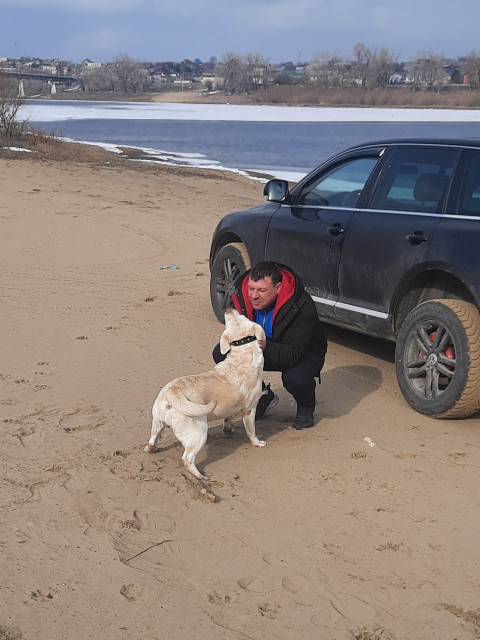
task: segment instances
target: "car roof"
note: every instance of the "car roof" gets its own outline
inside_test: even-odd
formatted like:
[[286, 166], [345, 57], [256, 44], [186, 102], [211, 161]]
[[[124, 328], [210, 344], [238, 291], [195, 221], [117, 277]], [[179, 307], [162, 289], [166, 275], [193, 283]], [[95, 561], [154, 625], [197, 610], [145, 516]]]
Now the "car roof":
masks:
[[480, 137], [469, 137], [467, 138], [411, 138], [378, 140], [357, 145], [346, 150], [347, 151], [357, 150], [383, 146], [399, 146], [403, 145], [412, 146], [443, 146], [467, 148], [480, 148]]

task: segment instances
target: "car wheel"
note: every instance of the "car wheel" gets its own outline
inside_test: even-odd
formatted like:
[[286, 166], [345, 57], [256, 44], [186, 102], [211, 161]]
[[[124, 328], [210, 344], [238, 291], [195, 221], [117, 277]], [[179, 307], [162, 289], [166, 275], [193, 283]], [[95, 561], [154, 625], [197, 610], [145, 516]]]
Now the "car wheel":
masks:
[[428, 301], [417, 306], [405, 319], [398, 336], [395, 355], [397, 379], [403, 395], [409, 404], [418, 412], [440, 418], [459, 418], [471, 415], [480, 408], [480, 316], [476, 306], [461, 300], [444, 299]]
[[221, 248], [216, 255], [212, 264], [210, 284], [210, 294], [212, 307], [217, 318], [224, 323], [224, 313], [227, 307], [233, 307], [232, 294], [237, 292], [235, 282], [238, 276], [250, 268], [250, 261], [244, 243], [231, 243]]

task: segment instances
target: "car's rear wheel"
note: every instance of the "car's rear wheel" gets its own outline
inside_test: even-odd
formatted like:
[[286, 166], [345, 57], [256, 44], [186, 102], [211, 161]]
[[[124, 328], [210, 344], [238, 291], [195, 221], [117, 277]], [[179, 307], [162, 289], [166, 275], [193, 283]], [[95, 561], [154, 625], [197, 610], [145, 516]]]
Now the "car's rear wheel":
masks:
[[480, 314], [475, 306], [462, 300], [443, 299], [428, 301], [419, 305], [407, 316], [398, 335], [395, 358], [398, 383], [407, 402], [420, 413], [440, 418], [458, 418], [470, 416], [480, 408]]
[[235, 282], [238, 276], [250, 268], [250, 260], [246, 249], [244, 243], [230, 243], [221, 248], [216, 255], [212, 264], [210, 284], [210, 294], [212, 307], [217, 318], [224, 323], [224, 313], [227, 307], [233, 307], [232, 294], [237, 293]]

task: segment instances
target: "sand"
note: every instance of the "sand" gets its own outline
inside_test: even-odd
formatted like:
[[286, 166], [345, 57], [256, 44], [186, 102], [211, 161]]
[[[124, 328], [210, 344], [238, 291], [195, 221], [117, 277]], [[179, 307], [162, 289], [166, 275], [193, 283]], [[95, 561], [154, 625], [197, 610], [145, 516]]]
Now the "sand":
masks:
[[156, 455], [142, 451], [149, 437], [151, 406], [161, 386], [174, 377], [211, 368], [211, 351], [222, 330], [210, 307], [208, 255], [212, 231], [222, 214], [261, 202], [262, 185], [235, 175], [70, 162], [40, 162], [19, 153], [18, 159], [0, 159], [0, 306], [1, 552], [0, 640], [39, 640], [265, 639], [466, 640], [480, 637], [479, 585], [480, 569], [478, 472], [480, 460], [479, 416], [461, 421], [439, 421], [416, 414], [402, 399], [395, 381], [392, 344], [329, 328], [329, 348], [322, 384], [317, 393], [316, 427], [304, 433], [291, 430], [294, 407], [277, 374], [266, 374], [281, 401], [256, 428], [268, 444], [263, 450], [250, 446], [240, 422], [230, 437], [214, 422], [197, 466], [211, 478], [203, 487], [186, 476], [181, 461], [182, 448], [168, 429]]

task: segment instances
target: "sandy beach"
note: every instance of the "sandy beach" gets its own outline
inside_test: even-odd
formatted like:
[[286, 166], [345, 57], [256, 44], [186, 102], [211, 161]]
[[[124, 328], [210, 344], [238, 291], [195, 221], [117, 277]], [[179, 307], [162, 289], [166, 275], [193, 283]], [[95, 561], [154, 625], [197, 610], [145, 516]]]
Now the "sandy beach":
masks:
[[392, 345], [332, 328], [322, 385], [317, 390], [316, 427], [305, 433], [290, 429], [295, 407], [276, 374], [265, 374], [281, 401], [256, 428], [268, 446], [252, 448], [239, 421], [233, 435], [224, 434], [220, 424], [214, 422], [196, 464], [211, 479], [202, 486], [185, 474], [181, 459], [183, 449], [169, 430], [163, 435], [158, 454], [145, 454], [152, 404], [161, 386], [174, 377], [211, 368], [211, 352], [222, 330], [210, 307], [208, 254], [212, 232], [221, 215], [262, 201], [262, 184], [233, 174], [114, 162], [38, 161], [25, 153], [0, 158], [0, 306], [1, 556], [0, 640], [186, 640], [294, 640], [472, 640], [480, 637], [479, 583], [480, 574], [478, 470], [480, 465], [479, 415], [463, 421], [438, 421], [414, 413], [396, 388]]

